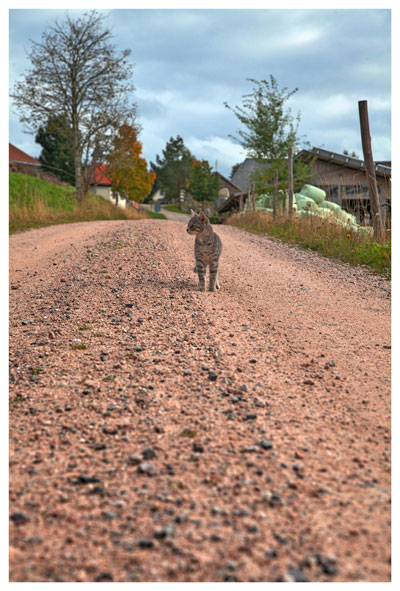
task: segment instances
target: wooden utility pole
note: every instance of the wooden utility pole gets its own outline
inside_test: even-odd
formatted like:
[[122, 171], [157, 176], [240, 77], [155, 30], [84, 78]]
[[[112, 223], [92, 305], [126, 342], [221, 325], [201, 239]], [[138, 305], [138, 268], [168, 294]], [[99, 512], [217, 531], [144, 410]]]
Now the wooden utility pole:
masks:
[[358, 101], [362, 144], [369, 194], [372, 220], [374, 231], [374, 239], [382, 239], [384, 235], [380, 209], [380, 203], [378, 191], [371, 142], [368, 113], [368, 109], [367, 100]]
[[252, 183], [252, 203], [254, 213], [256, 211], [255, 194], [255, 183]]
[[288, 150], [288, 211], [290, 221], [293, 217], [293, 194], [294, 196], [293, 187], [293, 149], [291, 146]]
[[274, 169], [274, 176], [273, 197], [273, 219], [276, 220], [277, 214], [277, 207], [278, 187], [278, 169]]

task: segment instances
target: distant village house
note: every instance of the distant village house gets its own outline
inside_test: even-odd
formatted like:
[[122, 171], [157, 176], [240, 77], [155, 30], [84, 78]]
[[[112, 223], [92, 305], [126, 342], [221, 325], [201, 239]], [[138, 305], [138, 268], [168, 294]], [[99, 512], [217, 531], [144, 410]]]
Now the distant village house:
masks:
[[131, 201], [120, 196], [119, 193], [113, 192], [112, 187], [111, 179], [106, 173], [107, 165], [105, 164], [100, 164], [95, 167], [92, 180], [90, 184], [90, 191], [95, 194], [117, 205], [122, 208], [137, 206], [136, 202]]
[[10, 172], [21, 172], [31, 174], [35, 174], [41, 166], [40, 162], [9, 142], [9, 168]]

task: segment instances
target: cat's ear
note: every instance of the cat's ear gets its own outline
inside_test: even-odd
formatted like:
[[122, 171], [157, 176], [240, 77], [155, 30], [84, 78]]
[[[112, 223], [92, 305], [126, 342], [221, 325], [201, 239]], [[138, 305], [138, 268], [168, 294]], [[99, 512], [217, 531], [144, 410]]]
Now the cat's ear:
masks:
[[208, 223], [208, 219], [206, 215], [202, 210], [199, 215], [202, 220], [206, 223]]
[[193, 210], [192, 208], [191, 211], [191, 215], [193, 216], [197, 214], [193, 211]]

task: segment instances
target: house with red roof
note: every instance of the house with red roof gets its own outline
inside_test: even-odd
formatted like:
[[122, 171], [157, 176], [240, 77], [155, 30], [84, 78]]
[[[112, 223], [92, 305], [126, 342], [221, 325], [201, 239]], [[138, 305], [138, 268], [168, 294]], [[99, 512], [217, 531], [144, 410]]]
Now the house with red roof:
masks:
[[96, 166], [93, 174], [93, 178], [90, 184], [90, 191], [110, 201], [115, 204], [116, 202], [116, 196], [118, 200], [118, 206], [125, 208], [127, 204], [127, 201], [119, 196], [119, 194], [115, 195], [112, 190], [111, 180], [107, 173], [107, 165], [104, 163]]
[[31, 167], [40, 168], [41, 164], [38, 160], [32, 157], [20, 149], [13, 145], [14, 144], [9, 143], [9, 164], [11, 168], [20, 168]]

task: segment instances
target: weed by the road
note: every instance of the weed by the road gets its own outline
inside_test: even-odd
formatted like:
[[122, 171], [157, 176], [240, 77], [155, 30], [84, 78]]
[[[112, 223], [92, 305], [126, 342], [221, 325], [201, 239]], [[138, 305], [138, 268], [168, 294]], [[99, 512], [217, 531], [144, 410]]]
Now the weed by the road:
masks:
[[87, 346], [85, 344], [81, 343], [75, 343], [71, 346], [72, 350], [83, 350], [87, 349]]
[[197, 436], [197, 431], [192, 429], [186, 428], [180, 434], [180, 436], [186, 437], [193, 438]]

